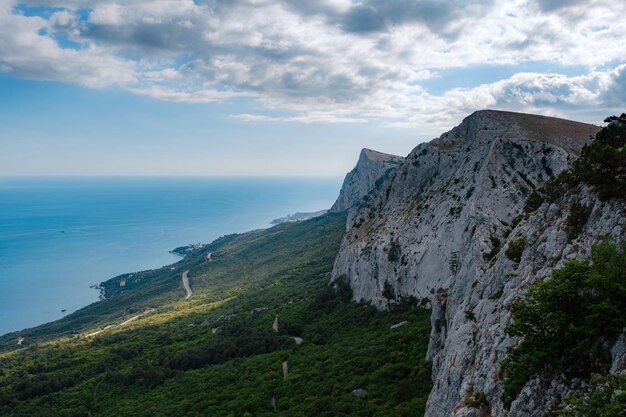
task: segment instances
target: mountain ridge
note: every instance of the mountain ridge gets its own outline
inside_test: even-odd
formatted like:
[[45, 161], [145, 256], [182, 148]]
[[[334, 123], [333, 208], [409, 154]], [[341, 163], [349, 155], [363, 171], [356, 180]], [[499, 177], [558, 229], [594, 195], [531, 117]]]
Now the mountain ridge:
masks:
[[[444, 279], [439, 276], [449, 269], [450, 255], [456, 251], [462, 254], [473, 253], [467, 259], [478, 258], [491, 249], [490, 237], [502, 222], [510, 223], [522, 207], [527, 196], [552, 175], [564, 170], [576, 155], [557, 145], [537, 141], [524, 135], [516, 120], [523, 117], [540, 120], [545, 117], [487, 110], [476, 112], [464, 119], [460, 125], [430, 142], [420, 144], [408, 155], [404, 162], [389, 171], [387, 176], [368, 197], [368, 201], [348, 211], [347, 232], [335, 264], [333, 279], [345, 274], [350, 277], [356, 299], [370, 300], [384, 308], [387, 302], [382, 295], [384, 280], [375, 277], [404, 275], [417, 283], [416, 287], [408, 280], [394, 282], [396, 294], [424, 298], [430, 291], [441, 287]], [[590, 125], [583, 125], [574, 137], [568, 137], [568, 148], [579, 152], [588, 141], [590, 132], [600, 129]], [[409, 262], [408, 253], [403, 260], [387, 253], [397, 240], [408, 240], [402, 246], [421, 245], [423, 250], [410, 249], [414, 263]], [[450, 244], [465, 233], [466, 248]], [[418, 232], [407, 232], [406, 225], [416, 228]], [[414, 279], [418, 274], [426, 277], [419, 280]], [[417, 242], [427, 238], [429, 244]], [[573, 122], [574, 126], [581, 127], [578, 122]], [[417, 241], [411, 241], [417, 233]]]
[[[593, 125], [529, 114], [485, 110], [476, 112], [465, 118], [460, 125], [430, 142], [418, 145], [361, 204], [355, 205], [348, 211], [347, 230], [334, 266], [332, 278], [333, 282], [347, 282], [353, 290], [355, 300], [370, 302], [382, 310], [410, 300], [430, 306], [432, 326], [428, 357], [433, 360], [433, 387], [426, 408], [426, 416], [476, 417], [485, 415], [527, 417], [545, 414], [570, 393], [570, 387], [562, 381], [539, 378], [529, 382], [508, 409], [504, 402], [499, 367], [508, 350], [517, 340], [505, 334], [505, 327], [511, 320], [510, 309], [513, 301], [524, 295], [530, 284], [549, 277], [552, 270], [570, 259], [584, 259], [589, 256], [592, 242], [599, 236], [609, 236], [612, 242], [626, 239], [626, 215], [622, 200], [602, 200], [589, 186], [559, 195], [551, 204], [545, 203], [528, 219], [524, 219], [524, 207], [544, 184], [570, 166], [601, 128]], [[567, 232], [574, 203], [590, 209], [588, 221], [579, 236], [571, 243]], [[624, 369], [624, 340], [618, 340], [613, 350], [613, 369]], [[527, 247], [514, 262], [507, 255], [518, 242], [527, 242]]]

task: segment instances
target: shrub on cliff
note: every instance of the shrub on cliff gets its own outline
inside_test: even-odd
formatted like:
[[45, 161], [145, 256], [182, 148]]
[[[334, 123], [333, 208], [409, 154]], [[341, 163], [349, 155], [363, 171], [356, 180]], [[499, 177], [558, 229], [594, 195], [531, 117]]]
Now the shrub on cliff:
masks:
[[617, 417], [626, 415], [626, 375], [604, 375], [594, 374], [591, 383], [578, 398], [566, 398], [567, 407], [557, 412], [557, 417], [577, 417], [581, 416], [590, 417]]
[[388, 260], [391, 262], [395, 262], [399, 260], [400, 260], [402, 254], [400, 245], [397, 241], [393, 240], [392, 240], [389, 247], [388, 252]]
[[505, 255], [511, 260], [515, 262], [520, 262], [526, 243], [526, 239], [522, 236], [518, 236], [509, 243], [506, 252], [505, 250]]
[[525, 297], [516, 301], [511, 309], [513, 321], [506, 329], [508, 335], [522, 337], [521, 344], [509, 349], [507, 357], [502, 363], [502, 370], [505, 377], [504, 384], [505, 401], [510, 402], [533, 376], [563, 373], [568, 376], [589, 377], [592, 372], [605, 372], [610, 362], [609, 346], [622, 332], [626, 322], [626, 241], [617, 245], [609, 242], [602, 242], [592, 248], [592, 266], [586, 261], [570, 261], [561, 268], [553, 271], [552, 278], [536, 284], [529, 289]]
[[598, 132], [589, 145], [584, 146], [578, 159], [574, 161], [568, 169], [563, 171], [555, 177], [551, 177], [544, 186], [532, 193], [527, 200], [523, 211], [530, 213], [536, 210], [546, 201], [554, 202], [567, 191], [580, 184], [587, 184], [593, 187], [601, 199], [626, 198], [626, 117], [623, 113], [620, 117], [612, 116], [604, 120], [609, 124]]
[[592, 208], [581, 204], [577, 202], [575, 202], [570, 205], [570, 211], [568, 216], [566, 220], [566, 232], [568, 240], [570, 241], [578, 237], [587, 221], [592, 210]]
[[619, 118], [615, 116], [608, 118], [609, 124], [598, 132], [592, 143], [584, 147], [579, 158], [574, 162], [564, 178], [568, 183], [586, 183], [594, 187], [601, 197], [605, 199], [616, 198], [626, 198], [626, 122], [623, 115]]

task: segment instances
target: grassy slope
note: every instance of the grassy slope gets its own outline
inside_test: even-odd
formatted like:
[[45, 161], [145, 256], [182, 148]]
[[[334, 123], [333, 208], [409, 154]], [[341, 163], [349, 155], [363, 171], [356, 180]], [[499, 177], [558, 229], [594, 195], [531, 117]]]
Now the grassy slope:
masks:
[[[270, 284], [272, 277], [306, 265], [309, 271], [316, 268], [325, 273], [333, 268], [326, 265], [329, 258], [334, 258], [336, 250], [334, 246], [341, 237], [343, 230], [338, 225], [344, 221], [342, 216], [335, 215], [317, 221], [280, 225], [270, 229], [223, 237], [197, 251], [193, 252], [175, 264], [158, 269], [119, 276], [103, 283], [108, 299], [87, 306], [59, 320], [33, 328], [0, 336], [0, 351], [14, 350], [16, 336], [25, 337], [25, 344], [79, 334], [95, 328], [120, 323], [148, 309], [159, 307], [176, 308], [175, 302], [185, 294], [181, 281], [181, 273], [188, 269], [192, 287], [196, 295], [190, 302], [194, 305], [217, 301], [239, 293], [241, 289], [257, 288]], [[207, 262], [207, 252], [212, 252], [213, 262]], [[123, 288], [118, 284], [123, 280], [127, 283]]]
[[[335, 293], [326, 285], [344, 228], [344, 215], [329, 215], [299, 223], [284, 224], [271, 229], [224, 238], [188, 256], [174, 267], [115, 278], [106, 284], [111, 298], [86, 308], [65, 319], [23, 333], [31, 347], [0, 355], [0, 416], [108, 416], [337, 415], [421, 415], [431, 385], [429, 365], [424, 361], [429, 331], [428, 311], [409, 309], [380, 313], [362, 305], [346, 302], [346, 292]], [[55, 333], [89, 332], [122, 321], [149, 307], [156, 310], [125, 326], [111, 328], [92, 338], [56, 338]], [[179, 274], [189, 268], [194, 296], [185, 301]], [[289, 360], [290, 376], [283, 380], [280, 362]], [[366, 399], [349, 395], [356, 387], [368, 390]], [[271, 328], [275, 315], [279, 315], [280, 331], [277, 335]], [[392, 331], [390, 325], [409, 319], [409, 324]], [[290, 336], [304, 337], [304, 344], [297, 346]], [[273, 395], [276, 399], [276, 410], [269, 404]], [[263, 307], [262, 311], [254, 314], [251, 310]], [[47, 340], [34, 345], [33, 339]], [[118, 287], [122, 278], [128, 284]], [[213, 252], [209, 262], [207, 252]]]

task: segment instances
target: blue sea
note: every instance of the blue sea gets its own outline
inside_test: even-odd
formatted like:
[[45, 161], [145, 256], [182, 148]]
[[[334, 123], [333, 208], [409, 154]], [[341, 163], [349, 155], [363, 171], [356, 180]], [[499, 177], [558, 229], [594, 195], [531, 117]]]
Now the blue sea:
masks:
[[179, 257], [168, 252], [176, 247], [199, 242], [207, 243], [225, 234], [269, 227], [272, 219], [299, 211], [316, 211], [330, 207], [337, 196], [341, 185], [341, 178], [140, 178], [0, 178], [0, 334], [33, 326], [57, 319], [98, 299], [99, 292], [89, 286], [123, 273], [160, 267], [178, 261]]

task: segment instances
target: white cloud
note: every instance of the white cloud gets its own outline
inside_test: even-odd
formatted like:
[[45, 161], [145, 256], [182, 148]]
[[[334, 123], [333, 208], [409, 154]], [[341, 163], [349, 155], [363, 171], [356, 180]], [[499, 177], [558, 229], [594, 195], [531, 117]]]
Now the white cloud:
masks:
[[294, 116], [273, 116], [250, 114], [242, 114], [232, 115], [231, 118], [247, 122], [293, 122], [309, 124], [312, 123], [366, 123], [368, 119], [343, 116], [328, 112], [310, 112], [305, 114]]
[[[561, 113], [586, 107], [598, 108], [625, 105], [613, 83], [624, 78], [622, 41], [626, 36], [626, 19], [616, 18], [626, 12], [626, 3], [606, 0], [577, 0], [564, 7], [554, 0], [477, 0], [442, 3], [434, 0], [403, 0], [396, 2], [333, 0], [306, 2], [291, 0], [152, 0], [22, 0], [0, 5], [0, 66], [3, 72], [26, 78], [72, 82], [91, 87], [119, 85], [134, 93], [176, 102], [203, 103], [245, 96], [272, 110], [288, 110], [297, 116], [279, 117], [246, 114], [233, 116], [239, 120], [316, 123], [358, 122], [379, 118], [386, 126], [403, 127], [431, 125], [447, 127], [461, 114], [486, 107]], [[436, 96], [428, 93], [420, 84], [447, 69], [520, 64], [545, 61], [563, 67], [586, 68], [587, 75], [571, 76], [555, 73], [523, 72], [495, 82], [452, 89]], [[61, 8], [47, 18], [22, 15], [14, 6], [21, 4]], [[612, 62], [613, 68], [599, 70]]]
[[118, 25], [123, 23], [123, 19], [122, 14], [124, 9], [118, 4], [104, 4], [93, 9], [89, 16], [89, 21], [94, 24], [111, 25]]
[[[593, 71], [588, 74], [579, 76], [565, 76], [561, 74], [527, 73], [518, 73], [509, 78], [492, 83], [483, 84], [472, 88], [456, 88], [433, 100], [429, 112], [416, 112], [401, 121], [387, 123], [387, 127], [404, 128], [414, 128], [427, 125], [439, 126], [443, 129], [454, 124], [469, 113], [481, 109], [490, 108], [537, 113], [563, 117], [591, 110], [593, 114], [609, 114], [617, 108], [626, 106], [626, 69], [626, 63], [607, 71]], [[589, 118], [588, 122], [600, 122], [596, 119]]]
[[146, 87], [132, 87], [128, 90], [137, 94], [151, 97], [159, 100], [186, 103], [207, 103], [221, 101], [230, 98], [243, 96], [243, 94], [230, 92], [216, 91], [211, 89], [188, 91], [181, 91], [174, 89], [157, 86], [150, 86]]
[[[0, 7], [0, 63], [4, 72], [12, 75], [40, 80], [55, 80], [75, 83], [90, 87], [101, 87], [115, 84], [128, 85], [136, 82], [135, 62], [118, 57], [106, 47], [93, 44], [89, 44], [81, 50], [63, 48], [51, 37], [40, 32], [49, 28], [47, 20], [37, 17], [27, 17], [13, 12], [8, 4]], [[69, 24], [68, 16], [61, 13], [54, 13], [51, 18], [52, 23]]]

